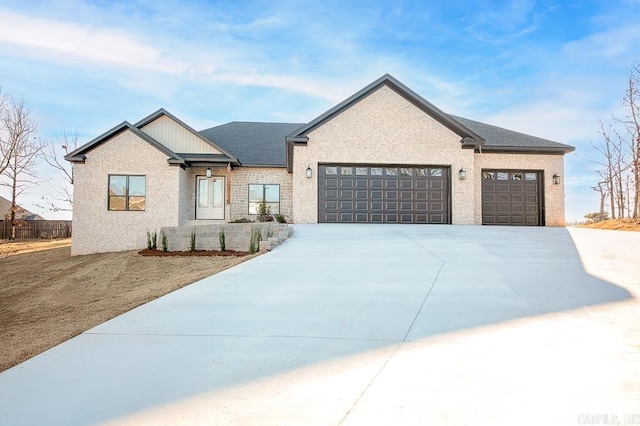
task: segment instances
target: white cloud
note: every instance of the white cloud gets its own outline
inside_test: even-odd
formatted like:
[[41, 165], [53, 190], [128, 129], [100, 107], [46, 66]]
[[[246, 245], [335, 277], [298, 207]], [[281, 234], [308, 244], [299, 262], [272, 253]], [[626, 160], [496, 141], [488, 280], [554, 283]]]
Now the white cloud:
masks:
[[160, 50], [154, 47], [140, 43], [124, 31], [26, 16], [2, 10], [3, 21], [0, 27], [0, 43], [31, 50], [36, 54], [44, 56], [57, 62], [68, 62], [72, 64], [84, 64], [88, 62], [113, 66], [155, 71], [170, 74], [177, 74], [184, 71], [186, 65], [171, 59], [165, 58]]

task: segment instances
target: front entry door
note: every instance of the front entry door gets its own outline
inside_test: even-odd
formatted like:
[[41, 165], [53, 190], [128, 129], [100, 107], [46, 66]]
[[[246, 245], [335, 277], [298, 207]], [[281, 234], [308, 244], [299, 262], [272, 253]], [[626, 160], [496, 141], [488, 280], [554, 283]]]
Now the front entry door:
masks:
[[225, 188], [224, 181], [225, 177], [213, 177], [209, 178], [200, 176], [197, 179], [196, 219], [224, 219], [224, 192]]

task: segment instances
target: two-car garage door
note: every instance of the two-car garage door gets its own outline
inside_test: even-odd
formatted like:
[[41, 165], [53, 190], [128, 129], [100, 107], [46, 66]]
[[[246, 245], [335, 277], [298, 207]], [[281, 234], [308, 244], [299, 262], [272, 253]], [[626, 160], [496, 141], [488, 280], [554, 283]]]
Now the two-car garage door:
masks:
[[450, 168], [441, 166], [389, 165], [361, 165], [320, 165], [318, 169], [318, 222], [323, 223], [403, 223], [442, 224], [451, 223], [449, 206]]

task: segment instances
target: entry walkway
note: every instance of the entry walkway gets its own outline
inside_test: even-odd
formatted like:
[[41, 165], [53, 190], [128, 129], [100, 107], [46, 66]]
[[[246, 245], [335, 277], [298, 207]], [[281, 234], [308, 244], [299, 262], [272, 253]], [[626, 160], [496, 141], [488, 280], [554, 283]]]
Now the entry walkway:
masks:
[[640, 247], [640, 233], [551, 228], [521, 228], [453, 226], [297, 225], [293, 237], [277, 249], [126, 313], [0, 374], [0, 425], [160, 424], [317, 425], [368, 425], [375, 424], [572, 425], [595, 415], [616, 415], [622, 424], [628, 416], [640, 414], [640, 264], [635, 257]]

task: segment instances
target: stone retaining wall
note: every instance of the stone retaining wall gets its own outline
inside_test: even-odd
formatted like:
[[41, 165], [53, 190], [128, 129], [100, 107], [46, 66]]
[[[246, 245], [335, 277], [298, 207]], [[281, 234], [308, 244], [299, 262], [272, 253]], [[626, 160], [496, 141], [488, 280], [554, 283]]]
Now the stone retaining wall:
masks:
[[220, 250], [220, 233], [224, 232], [226, 250], [249, 251], [250, 242], [253, 229], [259, 229], [261, 235], [260, 250], [270, 250], [290, 237], [293, 232], [293, 228], [284, 224], [272, 222], [264, 222], [262, 223], [240, 223], [212, 224], [166, 227], [161, 228], [158, 238], [158, 247], [162, 248], [161, 239], [162, 231], [167, 235], [168, 251], [188, 251], [190, 247], [191, 232], [196, 231], [195, 250]]

